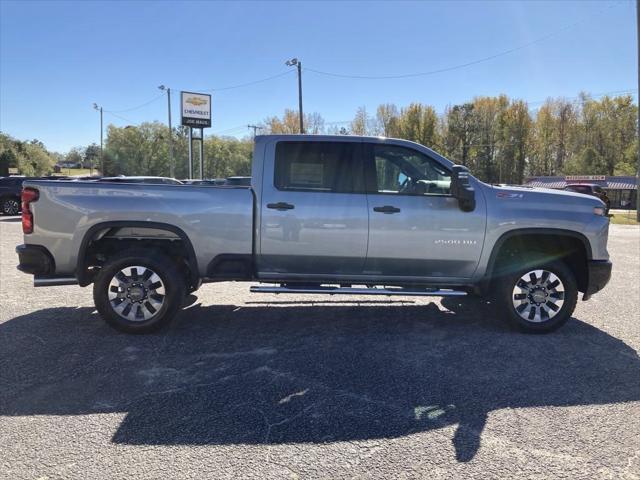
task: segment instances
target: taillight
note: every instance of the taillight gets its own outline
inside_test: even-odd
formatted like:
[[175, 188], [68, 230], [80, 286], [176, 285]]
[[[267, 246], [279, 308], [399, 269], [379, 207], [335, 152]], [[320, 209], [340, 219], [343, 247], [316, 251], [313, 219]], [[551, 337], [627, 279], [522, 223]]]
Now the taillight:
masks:
[[29, 234], [33, 232], [34, 225], [33, 218], [33, 212], [31, 211], [30, 204], [37, 201], [39, 197], [39, 193], [36, 189], [25, 187], [22, 191], [21, 197], [22, 207], [22, 226], [24, 234]]

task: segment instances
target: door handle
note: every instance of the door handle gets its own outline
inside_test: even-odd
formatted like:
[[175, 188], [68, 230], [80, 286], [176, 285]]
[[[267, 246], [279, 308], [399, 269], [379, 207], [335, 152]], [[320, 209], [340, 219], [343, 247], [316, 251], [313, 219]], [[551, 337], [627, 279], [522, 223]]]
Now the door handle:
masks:
[[277, 203], [271, 203], [267, 204], [267, 208], [281, 211], [294, 209], [295, 207], [294, 205], [284, 202], [279, 202]]
[[384, 213], [386, 214], [390, 214], [397, 213], [401, 211], [400, 208], [395, 207], [387, 205], [385, 206], [379, 207], [375, 207], [372, 209], [376, 212]]

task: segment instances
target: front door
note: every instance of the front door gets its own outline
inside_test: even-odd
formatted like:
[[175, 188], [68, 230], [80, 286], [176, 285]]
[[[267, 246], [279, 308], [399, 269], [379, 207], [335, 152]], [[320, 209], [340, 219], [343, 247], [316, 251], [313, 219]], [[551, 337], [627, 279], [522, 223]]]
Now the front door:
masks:
[[394, 277], [446, 278], [468, 278], [472, 276], [478, 264], [483, 245], [486, 219], [484, 200], [477, 197], [477, 206], [473, 212], [464, 212], [459, 209], [457, 200], [450, 195], [450, 173], [446, 167], [424, 153], [406, 147], [381, 143], [377, 144], [367, 144], [369, 188], [368, 201], [370, 220], [368, 252], [364, 274]]
[[260, 248], [257, 262], [259, 275], [263, 278], [272, 277], [284, 277], [295, 278], [296, 274], [338, 278], [342, 275], [362, 274], [366, 254], [368, 235], [368, 213], [364, 182], [364, 164], [360, 142], [346, 141], [279, 141], [268, 147], [264, 168], [260, 212]]

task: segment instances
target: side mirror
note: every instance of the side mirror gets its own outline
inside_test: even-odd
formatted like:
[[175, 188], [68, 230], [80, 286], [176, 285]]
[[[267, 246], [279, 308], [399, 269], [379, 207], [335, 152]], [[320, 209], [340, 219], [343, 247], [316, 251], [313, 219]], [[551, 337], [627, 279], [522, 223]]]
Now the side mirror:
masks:
[[474, 210], [476, 205], [475, 198], [475, 191], [469, 181], [469, 172], [467, 168], [461, 165], [454, 165], [452, 169], [451, 182], [450, 190], [452, 195], [458, 200], [459, 207], [462, 211], [469, 212]]

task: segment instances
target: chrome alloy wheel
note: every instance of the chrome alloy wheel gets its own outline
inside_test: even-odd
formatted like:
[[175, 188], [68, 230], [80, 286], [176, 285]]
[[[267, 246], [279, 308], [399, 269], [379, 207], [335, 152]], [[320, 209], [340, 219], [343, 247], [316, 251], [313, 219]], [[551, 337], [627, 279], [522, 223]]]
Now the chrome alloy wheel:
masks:
[[565, 289], [563, 284], [559, 277], [553, 273], [546, 270], [533, 270], [523, 275], [518, 281], [513, 289], [512, 298], [513, 306], [520, 317], [527, 321], [538, 323], [547, 321], [553, 318], [561, 309], [564, 302]]
[[132, 266], [124, 268], [114, 275], [108, 287], [108, 299], [113, 310], [121, 317], [129, 321], [136, 322], [146, 321], [154, 317], [163, 305], [166, 297], [164, 284], [160, 276], [146, 266]]
[[16, 215], [19, 213], [20, 205], [18, 201], [19, 200], [12, 199], [8, 199], [10, 200], [5, 200], [3, 204], [3, 212], [7, 215]]

